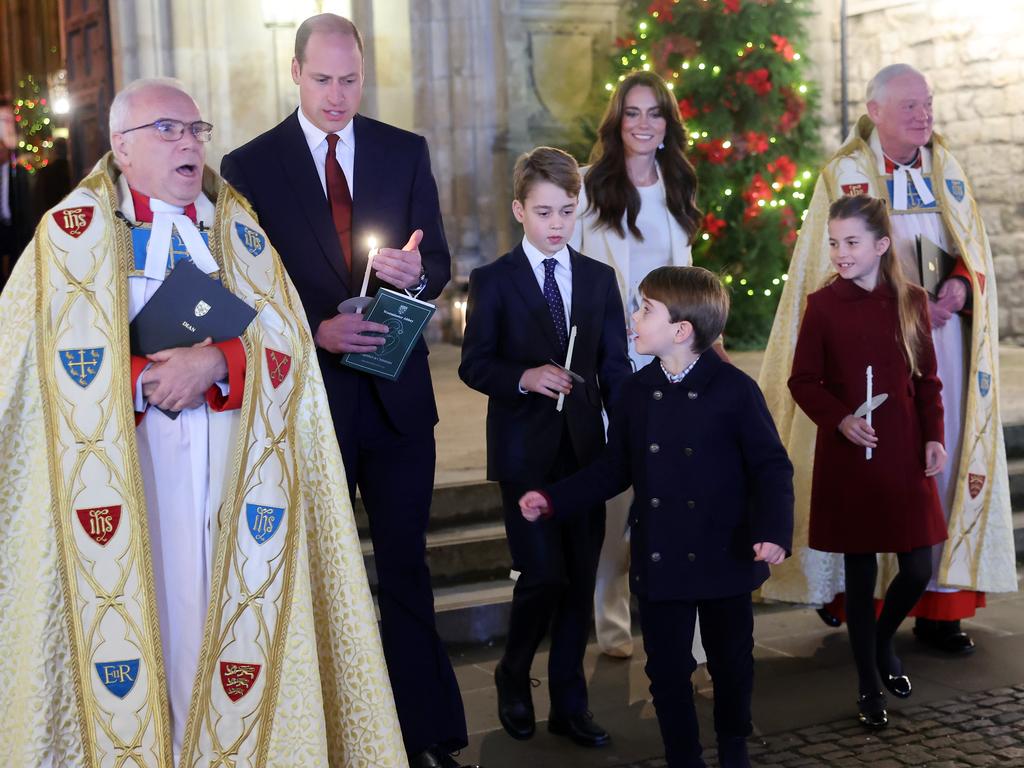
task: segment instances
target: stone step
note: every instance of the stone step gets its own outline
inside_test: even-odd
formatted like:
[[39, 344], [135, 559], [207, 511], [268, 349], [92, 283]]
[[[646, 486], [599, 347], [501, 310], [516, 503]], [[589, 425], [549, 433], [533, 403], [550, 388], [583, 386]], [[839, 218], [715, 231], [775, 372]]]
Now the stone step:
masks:
[[[428, 531], [435, 531], [467, 524], [475, 524], [483, 522], [501, 522], [503, 518], [500, 490], [497, 482], [476, 482], [443, 484], [435, 487], [433, 493]], [[361, 538], [369, 538], [369, 521], [361, 498], [357, 497], [354, 510], [357, 525]]]

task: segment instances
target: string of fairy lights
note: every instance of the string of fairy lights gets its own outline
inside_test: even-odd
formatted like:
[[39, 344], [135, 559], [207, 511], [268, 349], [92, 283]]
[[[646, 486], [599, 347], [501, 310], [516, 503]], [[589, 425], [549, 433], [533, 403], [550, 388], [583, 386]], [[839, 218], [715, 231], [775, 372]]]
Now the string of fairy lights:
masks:
[[53, 147], [53, 121], [48, 101], [39, 84], [30, 73], [19, 80], [19, 96], [14, 102], [12, 109], [19, 139], [17, 147], [20, 151], [19, 163], [30, 174], [49, 164], [49, 152]]
[[[814, 173], [809, 169], [795, 168], [791, 180], [785, 184], [776, 178], [761, 191], [748, 190], [747, 195], [752, 198], [750, 204], [762, 209], [783, 209], [797, 201], [804, 202], [813, 185]], [[681, 76], [703, 73], [712, 78], [722, 77], [723, 65], [697, 57], [684, 58], [671, 71], [661, 73], [669, 89], [674, 91], [676, 82]], [[725, 284], [739, 288], [737, 293], [750, 297], [771, 297], [783, 288], [789, 274], [781, 273], [771, 278], [769, 282], [755, 285], [746, 277], [727, 273], [723, 278]], [[694, 118], [690, 116], [686, 121], [689, 148], [697, 147], [698, 143], [712, 146], [724, 153], [729, 153], [735, 147], [734, 136], [718, 139], [699, 126]], [[626, 71], [617, 77], [621, 83], [630, 71], [652, 71], [651, 57], [632, 40], [633, 45], [629, 46], [619, 55], [618, 62]], [[757, 51], [765, 51], [771, 43], [748, 40], [736, 50], [736, 56], [742, 59]], [[636, 27], [637, 37], [642, 41], [648, 39], [649, 23], [641, 20]], [[784, 54], [787, 61], [800, 62], [803, 56], [789, 47], [787, 41]], [[809, 92], [810, 86], [805, 82], [798, 82], [794, 90], [802, 96]], [[726, 187], [721, 193], [724, 198], [732, 198], [737, 193], [730, 187]], [[700, 236], [703, 241], [711, 241], [718, 234], [705, 231]], [[774, 135], [767, 135], [768, 145], [776, 145], [780, 139]], [[650, 19], [658, 20], [660, 13], [656, 8], [649, 11]], [[612, 92], [615, 87], [613, 82], [606, 82], [605, 91]], [[719, 213], [723, 211], [722, 204], [715, 204], [714, 208]], [[783, 53], [782, 47], [776, 43], [775, 51]], [[799, 214], [802, 222], [806, 215], [806, 209]]]

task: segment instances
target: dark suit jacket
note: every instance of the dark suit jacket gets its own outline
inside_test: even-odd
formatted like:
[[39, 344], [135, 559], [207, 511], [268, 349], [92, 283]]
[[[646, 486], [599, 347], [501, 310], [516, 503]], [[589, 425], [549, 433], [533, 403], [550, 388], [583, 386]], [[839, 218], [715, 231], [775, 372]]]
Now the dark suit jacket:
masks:
[[[401, 248], [416, 228], [424, 230], [420, 248], [428, 283], [420, 298], [428, 301], [437, 297], [450, 279], [450, 255], [443, 229], [436, 184], [432, 175], [425, 138], [360, 115], [354, 117], [355, 148], [352, 215], [353, 275], [348, 274], [327, 199], [295, 112], [280, 124], [224, 157], [220, 173], [248, 199], [298, 290], [314, 335], [321, 321], [336, 316], [339, 302], [358, 293], [366, 265], [368, 237], [374, 236], [380, 246]], [[434, 426], [437, 416], [427, 360], [427, 346], [421, 338], [411, 354], [398, 383], [355, 371], [340, 364], [340, 356], [317, 349], [338, 435], [342, 435], [344, 423], [353, 416], [359, 379], [370, 379], [394, 427], [403, 433]], [[381, 285], [374, 276], [370, 283], [370, 295]]]
[[488, 480], [541, 483], [553, 463], [566, 422], [578, 462], [585, 464], [596, 458], [605, 443], [601, 407], [612, 401], [622, 381], [629, 375], [622, 304], [613, 270], [570, 249], [572, 280], [570, 324], [578, 326], [571, 369], [585, 379], [585, 384], [575, 384], [560, 414], [553, 399], [533, 393], [522, 395], [517, 386], [525, 370], [564, 358], [546, 300], [521, 245], [516, 248], [490, 264], [474, 269], [470, 277], [467, 320], [459, 374], [465, 383], [488, 396], [487, 431]]
[[756, 382], [709, 349], [680, 384], [670, 384], [656, 359], [627, 380], [612, 415], [607, 447], [599, 459], [576, 474], [545, 489], [555, 515], [568, 514], [614, 496], [632, 485], [636, 494], [630, 512], [632, 558], [630, 583], [632, 591], [651, 600], [698, 600], [737, 595], [757, 588], [770, 575], [767, 564], [753, 561], [752, 544], [765, 541], [791, 549], [793, 521], [792, 467]]

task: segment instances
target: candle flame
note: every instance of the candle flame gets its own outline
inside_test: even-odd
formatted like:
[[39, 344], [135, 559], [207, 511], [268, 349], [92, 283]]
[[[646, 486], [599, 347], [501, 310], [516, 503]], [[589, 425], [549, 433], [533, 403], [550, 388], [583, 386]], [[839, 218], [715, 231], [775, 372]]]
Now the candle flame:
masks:
[[367, 239], [368, 246], [371, 250], [377, 248], [377, 241], [375, 237], [371, 236]]

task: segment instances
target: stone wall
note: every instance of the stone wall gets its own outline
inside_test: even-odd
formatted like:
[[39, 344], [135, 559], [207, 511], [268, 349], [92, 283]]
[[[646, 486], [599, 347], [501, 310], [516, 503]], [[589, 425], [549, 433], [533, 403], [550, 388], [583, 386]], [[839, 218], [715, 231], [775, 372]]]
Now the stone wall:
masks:
[[[926, 74], [934, 88], [935, 124], [950, 145], [971, 180], [991, 241], [998, 287], [1000, 332], [1003, 342], [1024, 344], [1024, 169], [1024, 19], [1024, 6], [1020, 2], [993, 0], [972, 3], [961, 0], [932, 0], [925, 2], [850, 0], [848, 8], [850, 123], [865, 111], [864, 96], [867, 80], [883, 65], [906, 61]], [[839, 43], [838, 3], [831, 0], [816, 0], [817, 17], [811, 24], [813, 58], [823, 78], [823, 137], [828, 150], [837, 147], [840, 132]]]

